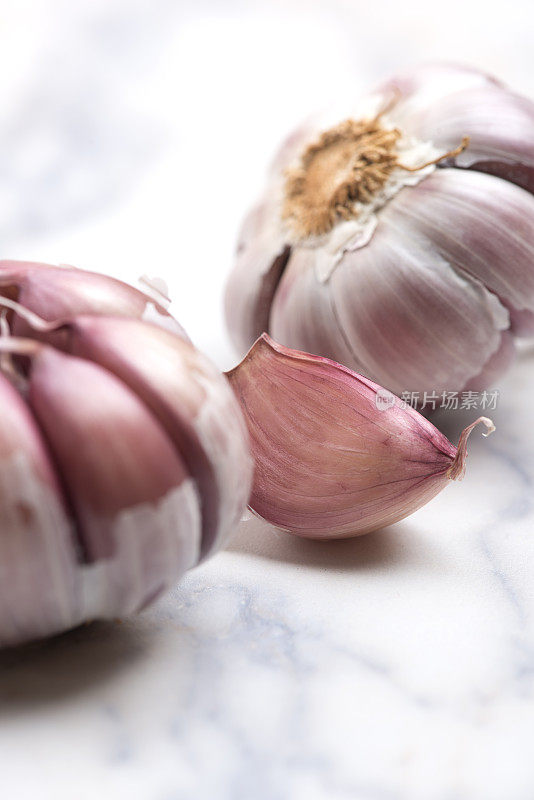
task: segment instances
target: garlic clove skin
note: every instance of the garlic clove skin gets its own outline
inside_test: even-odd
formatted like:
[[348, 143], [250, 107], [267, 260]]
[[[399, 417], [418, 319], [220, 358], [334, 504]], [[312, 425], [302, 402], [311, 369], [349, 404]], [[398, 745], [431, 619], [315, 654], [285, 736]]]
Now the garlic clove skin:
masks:
[[28, 393], [29, 403], [45, 438], [74, 516], [84, 564], [81, 570], [79, 592], [83, 619], [106, 618], [137, 611], [168, 588], [189, 568], [197, 563], [200, 550], [200, 507], [195, 485], [178, 453], [160, 424], [140, 399], [117, 378], [97, 365], [59, 352], [45, 345], [36, 345], [35, 354], [31, 356]]
[[[0, 399], [7, 407], [0, 424], [0, 521], [3, 530], [0, 539], [0, 648], [61, 632], [84, 622], [115, 617], [141, 610], [174, 584], [183, 573], [222, 545], [242, 516], [249, 494], [253, 472], [247, 430], [238, 404], [227, 381], [193, 346], [189, 340], [159, 324], [120, 315], [133, 312], [130, 300], [139, 301], [139, 292], [119, 284], [125, 303], [109, 302], [119, 316], [104, 317], [98, 302], [80, 286], [80, 300], [59, 280], [72, 270], [58, 270], [57, 282], [45, 280], [55, 269], [38, 265], [34, 275], [45, 283], [51, 299], [28, 291], [27, 271], [34, 271], [35, 265], [16, 265], [17, 274], [0, 273]], [[50, 318], [53, 309], [89, 307], [90, 315], [45, 320], [35, 312], [40, 300]], [[12, 336], [12, 329], [23, 322], [30, 335], [25, 338]], [[101, 289], [110, 295], [110, 287], [104, 278]], [[56, 303], [55, 289], [65, 290]], [[149, 300], [142, 295], [138, 312]], [[33, 309], [20, 304], [21, 295]]]
[[534, 316], [534, 237], [534, 197], [516, 185], [487, 174], [445, 168], [436, 171], [418, 185], [396, 195], [380, 212], [380, 224], [366, 247], [346, 250], [327, 280], [321, 280], [318, 270], [320, 248], [299, 248], [292, 252], [272, 302], [268, 331], [279, 340], [296, 349], [319, 352], [371, 377], [399, 395], [406, 390], [422, 392], [468, 389], [475, 381], [480, 389], [497, 379], [509, 367], [515, 352], [509, 339], [501, 352], [502, 333], [512, 326], [514, 335], [530, 335]]
[[414, 235], [432, 241], [432, 247], [451, 263], [460, 267], [481, 282], [511, 308], [520, 312], [534, 312], [534, 203], [534, 197], [526, 191], [504, 180], [481, 173], [463, 171], [456, 169], [442, 169], [437, 171], [412, 191], [396, 198], [395, 208], [399, 213], [399, 223], [409, 226]]
[[330, 283], [324, 283], [317, 280], [314, 267], [315, 261], [313, 251], [306, 248], [295, 248], [292, 252], [272, 303], [268, 331], [279, 341], [294, 349], [312, 353], [320, 353], [325, 357], [344, 364], [356, 372], [365, 374], [368, 368], [362, 359], [361, 353], [356, 354], [339, 322], [333, 301]]
[[276, 339], [295, 349], [320, 353], [372, 378], [400, 396], [403, 391], [439, 392], [463, 387], [500, 348], [502, 331], [509, 327], [509, 312], [484, 285], [461, 269], [465, 265], [452, 262], [435, 250], [412, 221], [399, 213], [407, 196], [412, 202], [432, 180], [432, 176], [408, 192], [399, 194], [381, 211], [381, 224], [366, 247], [345, 251], [328, 281], [321, 281], [317, 275], [317, 252], [311, 248], [302, 248], [291, 255], [272, 305], [269, 330]]
[[[403, 519], [435, 496], [454, 478], [461, 477], [465, 465], [467, 437], [474, 425], [464, 431], [458, 450], [427, 420], [376, 384], [327, 359], [288, 349], [264, 335], [254, 344], [245, 359], [227, 375], [247, 419], [255, 465], [254, 483], [249, 504], [253, 511], [275, 525], [301, 536], [320, 539], [342, 538], [364, 534]], [[387, 409], [379, 409], [380, 399], [386, 397]], [[494, 427], [488, 419], [480, 418], [489, 430]]]
[[[80, 314], [94, 313], [147, 319], [164, 327], [187, 339], [183, 329], [164, 307], [151, 297], [129, 285], [108, 276], [70, 267], [60, 267], [34, 262], [0, 261], [0, 294], [15, 300], [45, 320], [52, 321]], [[23, 318], [17, 317], [12, 328], [13, 335], [20, 336], [32, 335], [32, 331]]]
[[534, 103], [529, 99], [514, 93], [496, 79], [474, 69], [450, 64], [432, 64], [407, 71], [389, 81], [379, 89], [384, 95], [399, 94], [399, 99], [391, 113], [392, 120], [409, 133], [423, 140], [431, 140], [436, 146], [447, 150], [454, 147], [466, 132], [470, 138], [469, 147], [452, 160], [455, 165], [489, 173], [517, 184], [530, 191], [534, 192], [534, 139], [528, 132], [534, 130]]
[[60, 487], [43, 438], [24, 400], [0, 372], [0, 494], [0, 647], [9, 646], [31, 639], [43, 637], [71, 627], [81, 620], [75, 589], [76, 546], [71, 524]]
[[112, 373], [138, 395], [159, 421], [183, 458], [198, 488], [202, 509], [201, 558], [205, 558], [225, 543], [239, 521], [250, 491], [252, 470], [247, 431], [238, 405], [226, 380], [201, 353], [190, 344], [162, 328], [135, 320], [92, 316], [81, 316], [63, 326], [67, 336], [62, 345], [74, 355], [91, 360]]

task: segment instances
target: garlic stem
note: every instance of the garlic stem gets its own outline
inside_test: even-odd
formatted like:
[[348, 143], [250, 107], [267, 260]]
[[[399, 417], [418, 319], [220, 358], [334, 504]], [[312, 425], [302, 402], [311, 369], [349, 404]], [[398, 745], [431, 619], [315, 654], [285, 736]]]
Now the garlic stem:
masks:
[[485, 437], [491, 435], [496, 429], [491, 419], [481, 416], [462, 431], [457, 448], [457, 452], [452, 465], [447, 472], [448, 477], [452, 480], [460, 480], [464, 477], [465, 471], [465, 463], [467, 455], [467, 441], [473, 429], [481, 423], [486, 426], [487, 430], [481, 434]]

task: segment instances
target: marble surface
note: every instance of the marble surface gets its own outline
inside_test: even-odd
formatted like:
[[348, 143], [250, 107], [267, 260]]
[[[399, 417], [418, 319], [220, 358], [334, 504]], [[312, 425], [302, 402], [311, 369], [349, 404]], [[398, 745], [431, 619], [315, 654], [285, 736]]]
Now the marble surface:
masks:
[[[228, 549], [187, 576], [173, 593], [137, 618], [85, 627], [48, 642], [0, 653], [0, 794], [8, 800], [310, 800], [531, 800], [534, 795], [534, 351], [526, 347], [510, 375], [501, 382], [495, 434], [488, 440], [472, 436], [467, 476], [409, 519], [376, 534], [346, 542], [316, 543], [290, 537], [251, 517], [242, 523]], [[531, 3], [512, 0], [505, 15], [488, 4], [451, 2], [445, 8], [422, 3], [278, 2], [65, 2], [2, 4], [0, 92], [0, 221], [2, 256], [72, 263], [132, 279], [143, 273], [165, 277], [174, 298], [174, 309], [196, 342], [224, 368], [234, 363], [222, 322], [221, 293], [240, 217], [261, 183], [266, 162], [280, 135], [312, 108], [359, 89], [412, 60], [455, 57], [494, 70], [522, 91], [532, 93]], [[470, 413], [440, 417], [442, 429], [455, 442]]]

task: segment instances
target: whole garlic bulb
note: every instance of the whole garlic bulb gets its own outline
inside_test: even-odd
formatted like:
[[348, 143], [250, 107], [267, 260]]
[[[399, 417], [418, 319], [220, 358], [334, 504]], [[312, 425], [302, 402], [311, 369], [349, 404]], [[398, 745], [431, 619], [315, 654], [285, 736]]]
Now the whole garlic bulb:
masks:
[[289, 347], [330, 357], [397, 393], [478, 390], [493, 383], [515, 357], [514, 338], [534, 335], [534, 156], [534, 104], [479, 71], [451, 65], [429, 65], [390, 80], [342, 117], [306, 123], [286, 141], [274, 162], [264, 196], [246, 218], [240, 238], [236, 263], [226, 291], [226, 317], [235, 345], [243, 354], [264, 330]]
[[246, 426], [227, 380], [193, 347], [178, 325], [159, 304], [141, 292], [113, 279], [79, 270], [3, 262], [0, 266], [0, 306], [4, 306], [0, 344], [0, 631], [0, 645], [10, 645], [53, 634], [95, 618], [110, 618], [140, 610], [173, 584], [181, 574], [218, 549], [239, 520], [248, 499], [252, 470]]

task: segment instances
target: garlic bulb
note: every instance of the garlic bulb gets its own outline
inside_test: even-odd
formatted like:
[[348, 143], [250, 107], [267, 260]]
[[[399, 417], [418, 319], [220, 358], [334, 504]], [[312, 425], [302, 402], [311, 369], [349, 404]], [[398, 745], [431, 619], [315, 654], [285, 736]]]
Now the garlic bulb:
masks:
[[465, 467], [467, 437], [476, 424], [483, 423], [490, 433], [495, 429], [489, 419], [482, 417], [464, 429], [457, 449], [423, 416], [371, 381], [330, 360], [289, 349], [276, 343], [264, 334], [254, 345], [242, 362], [227, 375], [246, 417], [255, 464], [254, 481], [249, 505], [253, 511], [270, 522], [300, 536], [322, 539], [341, 538], [363, 534], [399, 521], [426, 503], [453, 480], [462, 477]]
[[[196, 350], [169, 315], [140, 292], [117, 281], [78, 270], [9, 263], [0, 267], [0, 306], [8, 310], [0, 338], [0, 394], [3, 412], [0, 421], [0, 646], [11, 645], [59, 632], [95, 618], [110, 618], [140, 610], [169, 587], [187, 570], [221, 546], [240, 518], [248, 498], [252, 472], [247, 433], [239, 407], [225, 378]], [[143, 320], [148, 308], [159, 324]]]
[[329, 357], [367, 376], [396, 393], [477, 390], [492, 384], [514, 359], [514, 338], [534, 335], [534, 187], [534, 104], [479, 71], [447, 65], [430, 65], [392, 79], [342, 117], [306, 124], [288, 139], [275, 159], [265, 194], [246, 219], [239, 241], [237, 259], [226, 293], [226, 317], [235, 345], [243, 353], [264, 330], [288, 346]]

